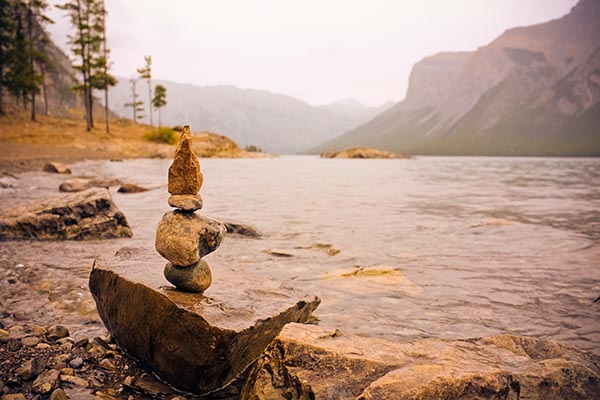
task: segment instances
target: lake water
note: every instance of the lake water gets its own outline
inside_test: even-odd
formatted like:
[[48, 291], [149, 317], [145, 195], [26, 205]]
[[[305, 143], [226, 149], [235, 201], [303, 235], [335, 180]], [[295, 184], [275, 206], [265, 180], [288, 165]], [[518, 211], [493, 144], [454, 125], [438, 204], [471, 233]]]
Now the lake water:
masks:
[[[224, 220], [254, 225], [265, 234], [262, 239], [227, 237], [219, 250], [206, 258], [216, 276], [222, 267], [236, 270], [240, 280], [247, 274], [281, 282], [323, 299], [316, 314], [321, 324], [364, 335], [395, 339], [419, 337], [464, 338], [510, 333], [553, 339], [600, 355], [600, 302], [592, 303], [600, 294], [600, 159], [421, 157], [410, 160], [361, 160], [321, 159], [309, 156], [288, 156], [272, 159], [201, 159], [205, 182], [201, 192], [206, 207], [200, 213]], [[0, 259], [7, 275], [18, 261], [37, 286], [39, 293], [51, 300], [39, 313], [76, 324], [78, 319], [94, 318], [93, 303], [84, 286], [95, 255], [112, 252], [124, 245], [152, 245], [157, 224], [167, 207], [166, 174], [171, 160], [91, 161], [74, 165], [74, 173], [118, 178], [154, 189], [145, 193], [124, 195], [113, 192], [113, 198], [129, 219], [136, 237], [111, 241], [34, 243], [0, 243]], [[29, 172], [21, 177], [20, 199], [30, 199], [55, 190], [63, 177]], [[27, 297], [24, 293], [20, 300], [13, 297], [5, 301], [5, 308], [26, 309]], [[3, 208], [17, 203], [9, 188], [2, 190]]]

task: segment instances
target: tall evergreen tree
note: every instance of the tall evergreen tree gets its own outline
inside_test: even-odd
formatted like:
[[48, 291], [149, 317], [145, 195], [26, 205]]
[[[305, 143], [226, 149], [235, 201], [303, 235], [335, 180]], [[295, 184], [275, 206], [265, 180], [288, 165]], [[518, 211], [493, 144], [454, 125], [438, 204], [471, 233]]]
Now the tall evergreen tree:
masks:
[[8, 57], [11, 51], [11, 49], [14, 30], [14, 18], [12, 4], [7, 0], [0, 0], [0, 115], [5, 114], [3, 99], [4, 101], [4, 89], [7, 84], [5, 73], [9, 63]]
[[[42, 27], [48, 23], [54, 22], [44, 14], [49, 5], [43, 0], [29, 0], [26, 5], [27, 19], [27, 30], [29, 50], [29, 66], [33, 74], [34, 83], [36, 87], [32, 89], [30, 93], [31, 109], [31, 118], [34, 122], [36, 118], [36, 96], [40, 91], [40, 85], [45, 87], [44, 76], [42, 73], [38, 73], [36, 70], [44, 71], [45, 66], [50, 63], [46, 54], [45, 47], [48, 41], [47, 36]], [[45, 96], [45, 106], [47, 111], [47, 96]]]
[[162, 126], [161, 125], [161, 108], [167, 104], [166, 99], [166, 89], [163, 85], [157, 84], [154, 91], [154, 96], [152, 100], [152, 106], [158, 110], [158, 127]]
[[144, 57], [146, 63], [144, 67], [137, 70], [141, 79], [146, 79], [148, 84], [148, 99], [149, 121], [150, 125], [153, 126], [152, 109], [152, 100], [151, 69], [151, 55]]
[[13, 43], [9, 53], [10, 66], [5, 79], [8, 90], [16, 99], [21, 99], [24, 109], [26, 109], [32, 93], [39, 91], [39, 87], [36, 74], [30, 63], [31, 47], [27, 39], [26, 24], [26, 13], [21, 3], [16, 3], [14, 16], [16, 21]]
[[[116, 84], [116, 79], [108, 73], [109, 66], [108, 57], [109, 51], [106, 45], [106, 35], [105, 22], [106, 12], [103, 0], [71, 0], [57, 7], [66, 11], [69, 15], [76, 34], [69, 37], [72, 51], [78, 61], [74, 66], [81, 73], [82, 83], [75, 88], [83, 94], [86, 113], [86, 123], [88, 132], [94, 127], [93, 108], [94, 101], [93, 90], [105, 90], [105, 99], [106, 101], [108, 87]], [[109, 102], [105, 101], [106, 108]], [[107, 119], [107, 131], [109, 130]]]

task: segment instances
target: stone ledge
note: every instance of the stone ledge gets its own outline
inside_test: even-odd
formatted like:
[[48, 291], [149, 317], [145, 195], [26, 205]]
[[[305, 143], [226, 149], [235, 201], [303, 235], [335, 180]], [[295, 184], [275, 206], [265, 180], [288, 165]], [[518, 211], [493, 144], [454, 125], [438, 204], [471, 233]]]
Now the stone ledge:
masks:
[[316, 326], [288, 324], [261, 356], [250, 374], [242, 395], [244, 400], [262, 400], [278, 398], [295, 399], [353, 399], [357, 400], [450, 399], [533, 399], [600, 398], [600, 369], [597, 362], [584, 354], [551, 341], [508, 335], [495, 336], [483, 339], [457, 340], [424, 339], [406, 343], [398, 343], [344, 334], [336, 330]]
[[301, 295], [291, 288], [247, 276], [243, 280], [233, 271], [216, 269], [213, 285], [203, 294], [185, 293], [171, 288], [161, 274], [165, 263], [154, 250], [139, 248], [123, 248], [112, 258], [98, 259], [91, 273], [89, 285], [102, 320], [119, 345], [148, 366], [176, 388], [198, 394], [205, 394], [219, 389], [230, 383], [252, 364], [288, 322], [307, 322], [321, 301], [317, 298]]

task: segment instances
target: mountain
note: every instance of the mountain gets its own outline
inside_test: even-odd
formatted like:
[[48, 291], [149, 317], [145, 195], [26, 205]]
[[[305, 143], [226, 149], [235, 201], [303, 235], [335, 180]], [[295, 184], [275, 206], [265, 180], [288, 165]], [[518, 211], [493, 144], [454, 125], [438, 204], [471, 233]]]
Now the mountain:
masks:
[[370, 107], [366, 106], [357, 100], [351, 98], [347, 98], [336, 102], [320, 106], [320, 108], [327, 110], [339, 115], [356, 121], [356, 126], [371, 119], [393, 106], [395, 103], [390, 101], [376, 107]]
[[566, 16], [546, 23], [508, 30], [491, 43], [472, 52], [441, 53], [426, 58], [413, 66], [405, 99], [366, 123], [313, 149], [319, 151], [357, 146], [375, 147], [392, 151], [413, 154], [516, 155], [585, 155], [600, 156], [600, 0], [581, 0]]
[[[161, 84], [167, 88], [167, 104], [162, 111], [162, 124], [168, 126], [190, 124], [194, 131], [212, 131], [221, 133], [233, 139], [242, 146], [255, 145], [269, 152], [280, 153], [296, 153], [304, 151], [359, 125], [371, 118], [378, 112], [355, 102], [353, 112], [342, 111], [335, 105], [316, 107], [294, 98], [261, 90], [241, 89], [231, 86], [198, 86], [157, 80], [153, 80], [153, 85]], [[124, 117], [131, 117], [132, 110], [124, 105], [131, 101], [131, 87], [128, 78], [119, 78], [119, 83], [109, 91], [110, 95], [109, 104], [114, 112]], [[147, 102], [147, 87], [144, 80], [137, 84], [137, 91], [140, 100]], [[156, 111], [154, 117], [155, 123], [157, 118]]]

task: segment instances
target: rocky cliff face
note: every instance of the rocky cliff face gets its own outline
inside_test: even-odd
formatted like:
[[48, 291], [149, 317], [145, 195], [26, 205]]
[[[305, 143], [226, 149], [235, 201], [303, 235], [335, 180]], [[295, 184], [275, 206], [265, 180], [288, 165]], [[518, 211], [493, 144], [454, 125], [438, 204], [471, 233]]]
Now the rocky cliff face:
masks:
[[382, 148], [399, 152], [431, 154], [546, 155], [600, 155], [600, 133], [596, 127], [600, 121], [600, 2], [596, 0], [581, 0], [565, 17], [542, 24], [508, 30], [494, 41], [472, 53], [442, 53], [426, 58], [414, 66], [405, 100], [367, 123], [319, 147], [319, 150], [361, 145]]

